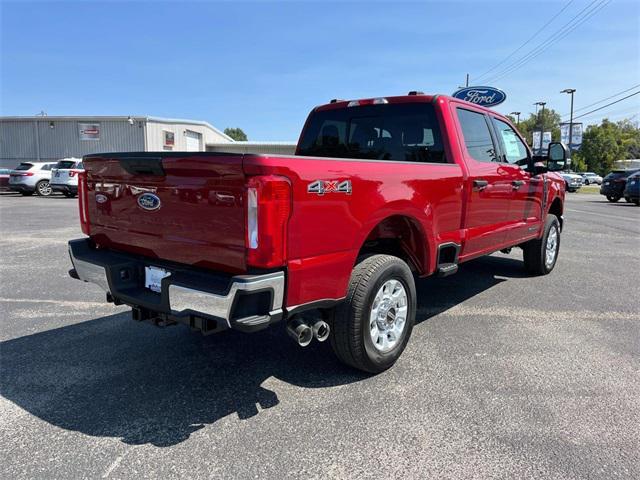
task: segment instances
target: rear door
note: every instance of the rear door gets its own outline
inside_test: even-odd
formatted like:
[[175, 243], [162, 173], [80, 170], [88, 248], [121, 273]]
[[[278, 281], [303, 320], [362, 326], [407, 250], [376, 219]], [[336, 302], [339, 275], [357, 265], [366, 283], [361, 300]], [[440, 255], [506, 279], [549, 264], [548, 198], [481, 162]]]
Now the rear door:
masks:
[[501, 150], [500, 159], [501, 169], [508, 174], [511, 180], [511, 197], [507, 214], [508, 229], [505, 238], [513, 243], [536, 234], [540, 226], [541, 219], [544, 177], [541, 175], [533, 176], [525, 169], [529, 166], [530, 154], [524, 142], [511, 125], [501, 119], [491, 116], [496, 136]]
[[87, 176], [89, 218], [92, 238], [98, 243], [111, 248], [181, 263], [232, 272], [245, 270], [245, 215], [243, 198], [245, 179], [242, 167], [243, 155], [206, 153], [158, 153], [96, 155], [85, 157], [84, 164]]
[[454, 113], [462, 138], [462, 150], [469, 174], [465, 188], [468, 192], [465, 229], [465, 241], [461, 255], [474, 255], [489, 251], [505, 241], [508, 224], [508, 215], [509, 203], [512, 196], [511, 173], [499, 161], [499, 148], [495, 141], [489, 117], [481, 111], [465, 106], [454, 106]]

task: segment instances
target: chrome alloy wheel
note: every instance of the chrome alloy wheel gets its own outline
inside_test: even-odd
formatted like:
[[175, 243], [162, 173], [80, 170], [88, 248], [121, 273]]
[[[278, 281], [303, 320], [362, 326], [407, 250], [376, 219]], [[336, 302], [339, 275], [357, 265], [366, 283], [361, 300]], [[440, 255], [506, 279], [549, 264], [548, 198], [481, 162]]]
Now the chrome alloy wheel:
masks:
[[556, 225], [552, 225], [549, 231], [547, 238], [545, 252], [545, 265], [547, 269], [551, 269], [553, 267], [558, 247], [558, 230]]
[[52, 191], [52, 189], [49, 182], [45, 181], [40, 181], [37, 186], [38, 192], [39, 195], [43, 196], [47, 196], [51, 195]]
[[378, 291], [375, 297], [371, 308], [370, 317], [370, 334], [374, 347], [380, 352], [385, 353], [390, 351], [397, 345], [401, 338], [406, 325], [408, 310], [408, 298], [404, 285], [398, 280], [391, 279], [384, 283]]

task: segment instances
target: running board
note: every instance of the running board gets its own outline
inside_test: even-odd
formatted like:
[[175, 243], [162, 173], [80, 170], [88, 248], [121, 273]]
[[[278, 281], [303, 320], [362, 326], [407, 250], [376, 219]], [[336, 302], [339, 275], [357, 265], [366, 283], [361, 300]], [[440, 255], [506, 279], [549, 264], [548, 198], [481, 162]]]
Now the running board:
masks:
[[452, 263], [447, 263], [439, 266], [437, 270], [437, 273], [439, 277], [444, 277], [455, 274], [458, 270], [458, 264]]
[[436, 272], [439, 277], [445, 277], [454, 274], [458, 271], [458, 258], [460, 249], [460, 245], [452, 242], [448, 242], [440, 245], [438, 247], [436, 263]]

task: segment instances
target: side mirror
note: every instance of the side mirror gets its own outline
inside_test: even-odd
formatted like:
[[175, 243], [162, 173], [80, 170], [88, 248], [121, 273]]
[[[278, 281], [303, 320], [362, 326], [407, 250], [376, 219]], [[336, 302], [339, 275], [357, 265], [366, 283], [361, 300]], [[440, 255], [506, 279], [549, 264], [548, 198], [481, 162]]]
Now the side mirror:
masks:
[[566, 146], [560, 142], [551, 142], [548, 147], [547, 159], [546, 166], [548, 171], [561, 171], [565, 169], [570, 162], [569, 156], [569, 152]]

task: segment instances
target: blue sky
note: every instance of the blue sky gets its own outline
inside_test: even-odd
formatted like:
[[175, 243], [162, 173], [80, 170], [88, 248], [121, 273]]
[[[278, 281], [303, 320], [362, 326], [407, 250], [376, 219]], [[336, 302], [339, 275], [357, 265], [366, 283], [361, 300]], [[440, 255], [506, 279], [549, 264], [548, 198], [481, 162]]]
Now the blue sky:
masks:
[[[50, 115], [149, 115], [206, 120], [221, 129], [228, 126], [244, 128], [250, 139], [294, 141], [310, 109], [335, 97], [344, 99], [403, 94], [411, 90], [451, 94], [469, 72], [472, 79], [502, 60], [569, 2], [522, 2], [513, 0], [494, 2], [469, 1], [449, 2], [216, 2], [59, 2], [0, 2], [1, 30], [1, 115], [32, 115], [44, 110]], [[533, 102], [543, 100], [561, 113], [569, 112], [569, 98], [558, 91], [568, 87], [576, 88], [576, 109], [640, 83], [640, 2], [613, 0], [583, 25], [519, 69], [492, 83], [507, 92], [508, 100], [496, 108], [501, 113], [534, 111]], [[511, 59], [516, 60], [565, 24], [592, 1], [574, 0], [555, 21]], [[603, 116], [640, 118], [640, 104], [637, 96], [583, 120], [596, 122]]]

